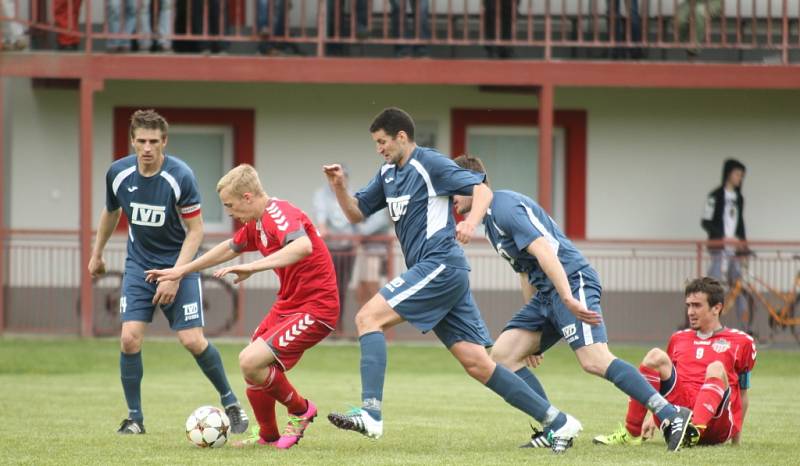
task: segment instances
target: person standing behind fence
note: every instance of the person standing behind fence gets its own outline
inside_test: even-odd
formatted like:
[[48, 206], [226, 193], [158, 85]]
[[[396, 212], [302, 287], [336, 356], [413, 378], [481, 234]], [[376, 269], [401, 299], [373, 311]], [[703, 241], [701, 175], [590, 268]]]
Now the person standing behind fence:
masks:
[[54, 0], [54, 22], [57, 27], [71, 32], [59, 32], [57, 35], [57, 46], [59, 50], [77, 50], [80, 41], [80, 37], [78, 29], [78, 17], [79, 19], [82, 0]]
[[[107, 0], [108, 10], [108, 23], [109, 33], [126, 35], [139, 33], [142, 37], [135, 40], [139, 51], [149, 51], [152, 42], [151, 18], [151, 0]], [[107, 50], [111, 52], [128, 52], [131, 48], [131, 39], [125, 38], [108, 39]]]
[[[513, 39], [511, 35], [512, 29], [512, 21], [517, 18], [516, 11], [519, 5], [519, 0], [484, 0], [485, 15], [484, 20], [486, 39], [491, 41], [496, 40], [500, 40], [509, 41]], [[513, 48], [507, 45], [487, 45], [486, 49], [489, 57], [505, 58], [509, 58], [513, 57]], [[495, 30], [498, 22], [497, 15], [500, 15], [499, 21], [500, 27], [499, 33]]]
[[[708, 194], [701, 222], [702, 228], [706, 231], [709, 241], [747, 241], [743, 216], [744, 200], [741, 190], [747, 167], [739, 161], [733, 158], [725, 160], [723, 165], [722, 184]], [[708, 248], [712, 260], [707, 274], [731, 286], [741, 277], [741, 270], [742, 260], [748, 251], [746, 246], [712, 244]], [[746, 310], [745, 296], [739, 295], [736, 300], [735, 308], [740, 329], [750, 333], [752, 330], [744, 317]]]
[[[706, 42], [706, 21], [720, 16], [722, 11], [722, 0], [685, 0], [678, 6], [677, 15], [680, 33], [680, 40], [684, 43], [690, 43], [687, 52], [690, 56], [695, 56], [699, 54], [700, 50], [700, 46]], [[694, 27], [694, 37], [690, 37], [692, 29]]]
[[[313, 199], [315, 223], [332, 256], [337, 279], [340, 310], [340, 316], [338, 321], [337, 332], [342, 333], [343, 317], [346, 307], [346, 298], [353, 272], [356, 255], [355, 243], [352, 238], [336, 236], [353, 236], [359, 234], [356, 226], [351, 224], [340, 208], [335, 195], [328, 182], [315, 191]], [[348, 176], [348, 171], [344, 169], [345, 178]]]
[[194, 258], [203, 239], [203, 225], [200, 193], [192, 170], [182, 161], [163, 152], [166, 146], [168, 125], [165, 119], [153, 110], [138, 110], [131, 117], [130, 136], [135, 153], [113, 162], [106, 175], [106, 204], [100, 215], [95, 243], [88, 266], [89, 273], [94, 277], [104, 274], [106, 269], [103, 254], [107, 242], [116, 228], [123, 211], [128, 221], [127, 255], [120, 299], [121, 340], [120, 367], [121, 379], [129, 414], [122, 422], [117, 432], [121, 434], [145, 434], [141, 398], [141, 382], [143, 377], [142, 344], [147, 324], [152, 322], [156, 307], [160, 307], [180, 342], [194, 357], [198, 365], [218, 392], [234, 433], [244, 432], [248, 425], [248, 418], [229, 385], [219, 352], [205, 337], [201, 283], [199, 273], [189, 274], [181, 280], [164, 280], [156, 284], [145, 281], [145, 270], [173, 267], [188, 263]]

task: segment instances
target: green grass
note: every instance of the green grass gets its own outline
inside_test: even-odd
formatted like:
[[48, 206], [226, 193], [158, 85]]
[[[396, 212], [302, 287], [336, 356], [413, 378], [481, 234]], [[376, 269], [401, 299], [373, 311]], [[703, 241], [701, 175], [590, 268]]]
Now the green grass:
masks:
[[[324, 419], [327, 413], [357, 403], [360, 392], [357, 345], [324, 345], [312, 349], [289, 375], [301, 393], [317, 402], [321, 414], [299, 446], [286, 452], [267, 449], [236, 450], [227, 446], [218, 450], [198, 450], [185, 439], [182, 423], [193, 409], [204, 404], [219, 404], [215, 393], [187, 352], [175, 341], [146, 341], [144, 353], [143, 403], [147, 436], [120, 437], [114, 432], [126, 412], [118, 372], [118, 342], [110, 340], [32, 339], [0, 337], [0, 464], [267, 464], [517, 464], [525, 462], [545, 462], [557, 464], [667, 464], [677, 457], [667, 453], [661, 439], [637, 448], [608, 448], [591, 445], [593, 435], [611, 432], [623, 418], [627, 399], [608, 382], [582, 373], [568, 348], [561, 344], [549, 352], [538, 372], [554, 404], [581, 419], [585, 430], [565, 456], [556, 457], [548, 450], [517, 449], [530, 435], [527, 418], [467, 376], [442, 346], [391, 345], [384, 401], [385, 437], [373, 442], [355, 433], [338, 431]], [[800, 380], [800, 351], [762, 350], [754, 373], [750, 412], [746, 421], [742, 446], [696, 448], [676, 453], [680, 463], [707, 464], [789, 464], [797, 461], [797, 453], [792, 446], [798, 433], [796, 418]], [[246, 405], [243, 384], [235, 363], [242, 343], [217, 343], [236, 392]], [[615, 354], [636, 364], [647, 348], [615, 346]], [[282, 407], [278, 407], [279, 420], [286, 414]]]

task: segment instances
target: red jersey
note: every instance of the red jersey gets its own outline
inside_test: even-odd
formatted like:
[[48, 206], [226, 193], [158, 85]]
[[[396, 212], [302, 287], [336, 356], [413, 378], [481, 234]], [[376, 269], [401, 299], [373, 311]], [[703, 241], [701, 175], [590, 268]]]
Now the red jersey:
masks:
[[278, 299], [271, 312], [282, 314], [291, 314], [300, 311], [309, 313], [332, 327], [336, 326], [339, 314], [339, 307], [337, 283], [331, 255], [316, 228], [304, 212], [287, 201], [271, 198], [261, 218], [247, 223], [234, 234], [232, 248], [238, 252], [259, 250], [264, 257], [274, 253], [293, 240], [305, 236], [309, 238], [313, 247], [313, 252], [298, 262], [285, 267], [273, 269], [279, 278], [280, 284]]
[[751, 336], [739, 330], [724, 328], [706, 339], [698, 336], [696, 331], [689, 329], [676, 332], [671, 336], [667, 349], [667, 353], [678, 372], [682, 382], [689, 386], [687, 391], [693, 395], [692, 404], [706, 377], [706, 369], [709, 364], [715, 361], [719, 361], [724, 365], [731, 390], [730, 406], [734, 417], [734, 421], [737, 431], [741, 431], [743, 419], [742, 415], [740, 389], [740, 377], [749, 377], [749, 373], [754, 367], [757, 352], [755, 342]]

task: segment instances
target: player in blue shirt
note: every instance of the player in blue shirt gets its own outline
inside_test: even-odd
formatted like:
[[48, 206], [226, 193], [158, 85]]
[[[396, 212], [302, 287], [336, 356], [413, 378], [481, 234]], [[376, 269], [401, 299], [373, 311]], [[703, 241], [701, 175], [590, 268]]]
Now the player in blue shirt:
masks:
[[168, 124], [164, 118], [153, 110], [139, 110], [131, 117], [130, 136], [135, 153], [113, 162], [106, 175], [106, 205], [100, 216], [95, 244], [88, 267], [90, 274], [95, 277], [105, 273], [104, 250], [124, 211], [129, 224], [126, 261], [120, 301], [120, 315], [122, 320], [120, 366], [121, 379], [129, 413], [118, 429], [119, 434], [145, 434], [141, 404], [141, 383], [143, 372], [141, 349], [146, 326], [152, 319], [156, 306], [160, 306], [182, 345], [195, 357], [197, 363], [219, 393], [234, 432], [241, 433], [247, 429], [248, 419], [229, 385], [218, 350], [205, 338], [202, 328], [204, 324], [200, 277], [197, 273], [185, 276], [181, 281], [162, 281], [157, 284], [145, 282], [145, 270], [167, 268], [187, 263], [194, 259], [203, 237], [203, 226], [200, 194], [192, 171], [184, 162], [163, 152], [166, 145]]
[[[523, 295], [527, 304], [509, 321], [492, 350], [492, 359], [513, 371], [546, 400], [544, 389], [526, 365], [527, 360], [538, 364], [538, 356], [563, 338], [572, 348], [582, 368], [587, 372], [607, 379], [632, 398], [640, 402], [663, 420], [662, 429], [670, 451], [677, 451], [682, 445], [691, 417], [691, 410], [671, 404], [649, 384], [632, 365], [614, 356], [608, 348], [606, 330], [602, 321], [600, 304], [601, 288], [598, 274], [547, 213], [533, 200], [517, 192], [500, 190], [494, 192], [492, 202], [483, 219], [487, 239], [500, 256], [504, 258], [520, 276]], [[527, 447], [547, 447], [552, 443], [551, 429], [545, 426], [544, 432], [535, 431]], [[454, 161], [461, 167], [485, 174], [483, 163], [478, 157], [460, 156]], [[454, 198], [456, 211], [463, 216], [474, 208], [474, 200], [468, 196], [459, 195]]]
[[[538, 409], [544, 402], [524, 381], [505, 368], [492, 361], [486, 350], [492, 341], [469, 288], [469, 266], [462, 249], [456, 242], [468, 243], [491, 201], [491, 191], [483, 182], [484, 176], [458, 167], [447, 157], [432, 149], [417, 146], [414, 140], [414, 122], [407, 113], [397, 108], [388, 108], [377, 116], [369, 129], [384, 163], [369, 184], [352, 196], [348, 192], [341, 166], [337, 164], [324, 166], [324, 171], [342, 209], [351, 222], [356, 223], [386, 207], [395, 226], [408, 270], [392, 280], [361, 308], [355, 318], [361, 350], [362, 406], [347, 413], [330, 413], [328, 419], [339, 428], [358, 432], [371, 438], [378, 438], [384, 433], [381, 412], [387, 352], [384, 331], [406, 320], [422, 332], [433, 331], [470, 375], [505, 399], [508, 403], [546, 424], [550, 424], [559, 416], [561, 427], [556, 434], [569, 439], [579, 422], [554, 409]], [[456, 226], [452, 212], [452, 196], [456, 194], [474, 196], [473, 209], [465, 219]]]

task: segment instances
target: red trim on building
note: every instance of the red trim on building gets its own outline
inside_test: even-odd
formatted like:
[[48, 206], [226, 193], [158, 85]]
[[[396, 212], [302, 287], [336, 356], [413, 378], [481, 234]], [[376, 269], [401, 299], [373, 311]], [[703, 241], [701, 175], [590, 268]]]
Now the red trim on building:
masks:
[[[586, 231], [586, 209], [587, 113], [583, 110], [555, 110], [553, 123], [554, 127], [565, 128], [565, 168], [566, 172], [565, 195], [565, 232], [571, 239], [585, 239]], [[452, 109], [451, 114], [451, 153], [454, 157], [466, 153], [466, 128], [471, 125], [479, 125], [538, 126], [538, 112], [534, 109]]]
[[[244, 163], [254, 165], [255, 128], [255, 115], [252, 109], [189, 108], [171, 108], [143, 106], [137, 107], [114, 107], [113, 156], [115, 160], [131, 154], [129, 131], [130, 117], [136, 110], [144, 108], [153, 108], [167, 120], [170, 124], [230, 126], [233, 131], [233, 144], [234, 166]], [[117, 229], [118, 231], [127, 229], [127, 222], [123, 216]]]

